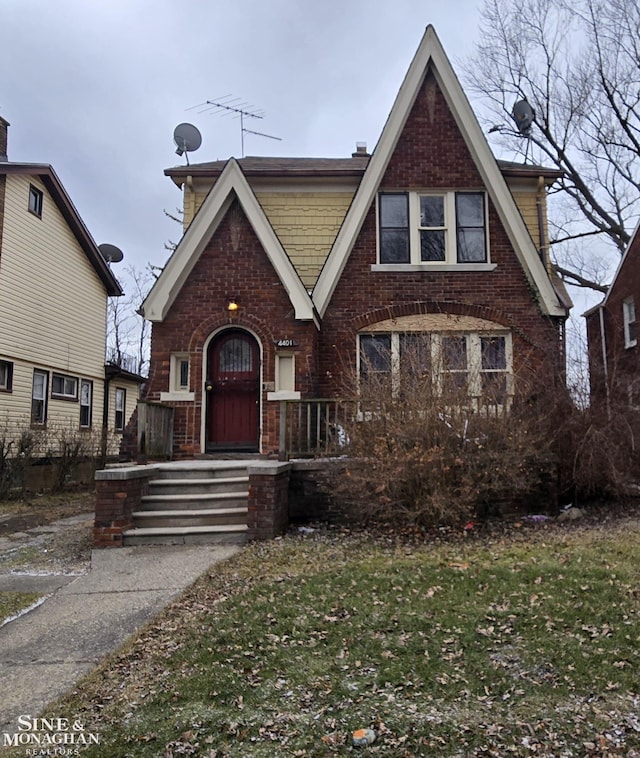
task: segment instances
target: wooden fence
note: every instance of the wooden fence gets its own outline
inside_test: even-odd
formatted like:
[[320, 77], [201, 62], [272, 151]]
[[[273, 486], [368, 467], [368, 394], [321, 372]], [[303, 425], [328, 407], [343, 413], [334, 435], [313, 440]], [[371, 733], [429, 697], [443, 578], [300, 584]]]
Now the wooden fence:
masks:
[[137, 408], [138, 413], [137, 426], [137, 448], [138, 456], [142, 458], [171, 458], [173, 449], [173, 425], [174, 411], [173, 407], [139, 400]]

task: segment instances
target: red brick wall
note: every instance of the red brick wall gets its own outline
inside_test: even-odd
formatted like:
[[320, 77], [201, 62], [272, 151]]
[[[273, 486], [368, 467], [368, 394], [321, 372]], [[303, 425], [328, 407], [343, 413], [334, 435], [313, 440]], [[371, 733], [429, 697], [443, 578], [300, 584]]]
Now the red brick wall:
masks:
[[290, 470], [290, 464], [274, 464], [267, 467], [249, 467], [249, 487], [247, 520], [248, 530], [247, 536], [249, 540], [258, 539], [271, 539], [285, 532], [289, 523], [288, 516], [288, 494]]
[[[470, 272], [441, 271], [423, 272], [372, 272], [371, 265], [376, 263], [376, 204], [372, 204], [323, 320], [321, 339], [320, 369], [321, 391], [323, 395], [340, 394], [342, 366], [354, 367], [356, 347], [355, 334], [365, 326], [395, 316], [432, 312], [458, 313], [476, 316], [500, 323], [514, 331], [514, 367], [516, 372], [526, 365], [537, 371], [550, 356], [558, 360], [560, 354], [556, 325], [541, 313], [528, 282], [493, 206], [489, 207], [490, 258], [497, 266], [494, 271]], [[381, 183], [380, 190], [398, 190], [440, 188], [452, 190], [482, 188], [481, 178], [443, 97], [432, 76], [428, 76], [420, 91]]]
[[136, 472], [136, 476], [127, 479], [123, 472], [120, 478], [117, 473], [100, 472], [96, 477], [96, 501], [93, 537], [93, 548], [114, 547], [121, 547], [123, 543], [123, 532], [132, 527], [133, 522], [132, 515], [133, 511], [139, 508], [142, 496], [147, 494], [148, 488], [149, 475]]
[[[204, 348], [213, 333], [225, 328], [244, 328], [256, 336], [262, 348], [262, 383], [274, 383], [275, 377], [276, 339], [291, 339], [299, 344], [293, 348], [296, 356], [296, 387], [305, 396], [314, 396], [316, 392], [317, 329], [312, 323], [295, 321], [292, 303], [237, 200], [204, 250], [164, 321], [153, 324], [150, 373], [146, 399], [160, 400], [160, 392], [169, 390], [170, 355], [175, 352], [188, 352], [190, 359], [191, 390], [195, 393], [195, 402], [177, 403], [174, 422], [174, 452], [177, 458], [201, 453], [201, 427]], [[278, 436], [278, 402], [266, 401], [267, 389], [262, 392], [262, 453], [277, 452]], [[235, 316], [230, 317], [227, 307], [230, 297], [236, 297], [240, 307]]]
[[[603, 315], [606, 346], [607, 350], [607, 371], [610, 393], [610, 403], [622, 408], [629, 403], [628, 389], [631, 382], [640, 377], [640, 344], [626, 349], [624, 338], [623, 300], [634, 297], [636, 319], [640, 319], [640, 235], [636, 235], [633, 240], [608, 295]], [[598, 309], [587, 318], [587, 331], [589, 346], [590, 374], [592, 396], [595, 401], [603, 401], [605, 397], [604, 388], [602, 349], [600, 334], [600, 317]]]

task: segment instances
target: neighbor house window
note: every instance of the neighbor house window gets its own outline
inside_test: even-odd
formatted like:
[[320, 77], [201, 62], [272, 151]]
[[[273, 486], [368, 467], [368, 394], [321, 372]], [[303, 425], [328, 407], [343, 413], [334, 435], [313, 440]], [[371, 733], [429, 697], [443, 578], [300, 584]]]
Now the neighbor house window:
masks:
[[52, 379], [52, 388], [51, 392], [52, 396], [59, 399], [76, 400], [78, 399], [78, 379], [70, 376], [58, 374], [53, 374]]
[[502, 405], [512, 392], [512, 372], [511, 339], [510, 334], [468, 333], [456, 333], [448, 334], [412, 332], [406, 333], [363, 334], [359, 336], [359, 371], [362, 382], [375, 377], [377, 382], [382, 381], [394, 395], [399, 395], [405, 383], [408, 388], [414, 387], [417, 378], [422, 386], [441, 395], [449, 394], [473, 398], [482, 405]]
[[8, 361], [0, 360], [0, 392], [11, 392], [13, 383], [13, 363]]
[[30, 212], [39, 217], [42, 217], [43, 201], [43, 192], [39, 189], [32, 185], [30, 185], [29, 190], [28, 208]]
[[125, 419], [126, 395], [126, 390], [123, 388], [115, 388], [115, 430], [120, 432], [124, 431]]
[[47, 419], [47, 407], [48, 381], [49, 377], [48, 372], [38, 370], [34, 370], [32, 392], [31, 422], [35, 424], [45, 424]]
[[92, 417], [93, 383], [90, 381], [82, 379], [80, 383], [80, 428], [89, 428], [92, 424]]
[[485, 194], [481, 192], [439, 192], [412, 193], [381, 193], [378, 198], [379, 238], [379, 263], [384, 264], [475, 264], [488, 262], [486, 230], [486, 211]]
[[640, 410], [640, 379], [634, 379], [627, 384], [628, 400], [629, 405], [632, 409], [636, 410]]
[[636, 346], [637, 342], [636, 325], [635, 305], [633, 297], [629, 297], [623, 301], [623, 317], [624, 339], [625, 348], [630, 348]]

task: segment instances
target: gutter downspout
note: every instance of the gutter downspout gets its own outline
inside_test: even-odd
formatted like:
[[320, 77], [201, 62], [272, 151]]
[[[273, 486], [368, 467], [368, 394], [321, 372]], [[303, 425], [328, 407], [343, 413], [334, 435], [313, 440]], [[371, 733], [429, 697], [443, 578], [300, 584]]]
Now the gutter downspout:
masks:
[[108, 429], [109, 417], [109, 399], [110, 385], [112, 377], [105, 371], [103, 407], [103, 421], [101, 439], [101, 456], [102, 460], [101, 464], [101, 468], [105, 468], [107, 457]]
[[607, 357], [606, 340], [604, 324], [604, 309], [599, 306], [599, 318], [602, 356], [605, 387], [607, 418], [611, 419], [610, 397], [609, 386], [609, 377]]
[[[196, 195], [192, 175], [190, 174], [186, 177], [185, 184], [185, 189], [183, 205], [183, 231], [185, 231], [187, 226], [186, 222], [187, 216], [187, 203], [190, 207], [189, 209], [191, 220], [193, 219], [196, 213]], [[187, 202], [187, 197], [189, 196], [188, 203]]]

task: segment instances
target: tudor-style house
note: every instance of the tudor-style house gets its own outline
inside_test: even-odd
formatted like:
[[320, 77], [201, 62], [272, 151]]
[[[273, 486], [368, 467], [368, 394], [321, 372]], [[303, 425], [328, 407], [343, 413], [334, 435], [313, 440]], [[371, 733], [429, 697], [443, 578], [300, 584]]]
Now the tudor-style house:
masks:
[[42, 432], [48, 450], [55, 450], [52, 440], [56, 429], [101, 437], [103, 426], [113, 432], [110, 453], [118, 453], [119, 435], [136, 406], [141, 378], [110, 365], [105, 367], [107, 298], [122, 295], [121, 287], [104, 259], [53, 168], [46, 164], [11, 162], [7, 159], [8, 122], [0, 117], [0, 431], [5, 441], [29, 429]]
[[635, 431], [640, 431], [640, 352], [636, 322], [636, 309], [640, 309], [640, 233], [637, 227], [622, 257], [614, 277], [602, 302], [585, 313], [587, 331], [591, 400], [593, 406], [629, 414], [628, 421], [634, 420]]
[[178, 457], [237, 450], [271, 453], [277, 451], [281, 400], [340, 397], [345, 374], [371, 367], [390, 376], [402, 370], [403, 351], [418, 338], [426, 348], [425, 364], [436, 387], [443, 373], [457, 373], [456, 381], [477, 404], [488, 386], [506, 399], [515, 392], [518, 379], [525, 371], [546, 384], [562, 378], [564, 367], [564, 325], [571, 304], [548, 259], [545, 189], [560, 176], [551, 169], [496, 161], [433, 28], [428, 27], [407, 73], [378, 142], [371, 154], [360, 144], [350, 158], [290, 158], [250, 157], [170, 168], [165, 172], [183, 191], [185, 233], [143, 305], [144, 316], [153, 322], [151, 366], [146, 399], [174, 406], [174, 455]]

